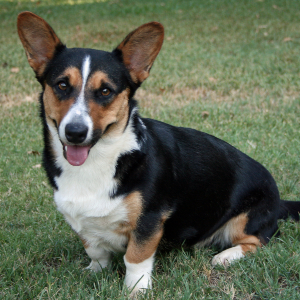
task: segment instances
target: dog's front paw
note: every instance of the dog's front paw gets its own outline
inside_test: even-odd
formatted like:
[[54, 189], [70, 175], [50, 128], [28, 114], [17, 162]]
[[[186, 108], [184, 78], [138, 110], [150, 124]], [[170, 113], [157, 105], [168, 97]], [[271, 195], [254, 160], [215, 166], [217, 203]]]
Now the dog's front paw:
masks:
[[131, 299], [135, 299], [138, 294], [142, 293], [146, 293], [147, 289], [151, 289], [152, 287], [152, 282], [151, 275], [147, 274], [139, 274], [127, 273], [125, 277], [125, 283], [130, 293], [130, 295], [129, 295]]
[[111, 260], [111, 253], [101, 248], [91, 247], [86, 247], [85, 249], [87, 253], [91, 259], [91, 263], [90, 264], [86, 269], [88, 269], [96, 272], [100, 272], [110, 264]]
[[152, 288], [152, 281], [151, 276], [153, 265], [154, 257], [154, 253], [152, 256], [139, 263], [131, 263], [127, 261], [126, 256], [125, 254], [124, 259], [124, 260], [126, 267], [125, 283], [130, 292], [130, 297], [133, 298], [139, 293], [145, 293], [147, 290]]
[[89, 266], [84, 269], [90, 270], [96, 272], [102, 272], [103, 269], [107, 267], [108, 263], [106, 264], [101, 263], [97, 261], [92, 260]]

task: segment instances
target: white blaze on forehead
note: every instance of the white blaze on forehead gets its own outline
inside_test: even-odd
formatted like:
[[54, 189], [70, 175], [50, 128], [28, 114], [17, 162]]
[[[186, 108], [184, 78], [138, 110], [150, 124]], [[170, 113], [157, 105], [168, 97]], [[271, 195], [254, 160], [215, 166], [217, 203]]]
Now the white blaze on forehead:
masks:
[[63, 119], [59, 127], [59, 133], [60, 137], [63, 142], [67, 142], [65, 134], [65, 128], [67, 124], [74, 122], [79, 122], [89, 127], [87, 136], [86, 141], [90, 140], [92, 136], [93, 125], [92, 120], [88, 113], [88, 110], [84, 95], [86, 85], [88, 77], [90, 73], [90, 69], [91, 59], [89, 55], [86, 55], [83, 60], [81, 70], [82, 80], [82, 84], [81, 89], [79, 95], [72, 106], [69, 111]]
[[84, 91], [84, 90], [88, 76], [90, 72], [90, 56], [86, 56], [84, 59], [82, 69], [82, 76], [83, 80], [82, 91]]
[[[83, 61], [82, 68], [82, 85], [81, 90], [79, 96], [77, 100], [78, 103], [76, 104], [80, 104], [80, 102], [84, 102], [84, 92], [88, 76], [90, 72], [90, 56], [86, 56]], [[77, 111], [79, 110], [76, 110], [77, 115], [78, 114]]]

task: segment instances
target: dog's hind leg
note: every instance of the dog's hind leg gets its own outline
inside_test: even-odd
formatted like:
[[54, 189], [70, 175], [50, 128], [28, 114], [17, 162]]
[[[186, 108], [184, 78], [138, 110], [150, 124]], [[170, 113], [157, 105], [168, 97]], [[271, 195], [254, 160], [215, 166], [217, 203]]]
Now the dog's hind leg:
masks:
[[257, 247], [261, 247], [261, 243], [260, 241], [257, 237], [253, 236], [247, 236], [245, 235], [244, 239], [235, 241], [232, 243], [237, 246], [227, 249], [216, 255], [214, 257], [212, 260], [212, 265], [222, 264], [222, 265], [226, 266], [230, 264], [233, 261], [244, 257], [247, 252], [256, 252]]
[[227, 222], [218, 232], [215, 241], [221, 244], [225, 242], [230, 244], [234, 246], [234, 247], [225, 250], [215, 256], [212, 260], [212, 265], [222, 264], [223, 265], [229, 265], [233, 261], [244, 257], [247, 252], [255, 252], [257, 248], [262, 246], [262, 243], [259, 238], [253, 235], [246, 233], [246, 226], [249, 220], [247, 214], [243, 213]]

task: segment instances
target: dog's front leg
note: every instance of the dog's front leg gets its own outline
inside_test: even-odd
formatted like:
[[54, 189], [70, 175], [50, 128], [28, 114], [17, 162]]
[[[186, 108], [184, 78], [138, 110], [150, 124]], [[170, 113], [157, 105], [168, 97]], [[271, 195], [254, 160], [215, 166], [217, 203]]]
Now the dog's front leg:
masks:
[[126, 256], [125, 254], [124, 259], [124, 261], [126, 266], [126, 270], [125, 283], [128, 288], [130, 291], [132, 296], [138, 292], [145, 292], [146, 289], [151, 289], [152, 287], [152, 282], [151, 275], [153, 267], [154, 261], [154, 252], [150, 257], [139, 263], [131, 263], [127, 261]]
[[89, 244], [83, 239], [81, 239], [83, 243], [86, 252], [91, 259], [91, 263], [90, 264], [87, 268], [96, 272], [100, 272], [103, 268], [107, 267], [111, 260], [111, 252], [108, 251], [100, 247], [96, 247]]
[[155, 253], [162, 236], [163, 232], [162, 228], [160, 228], [150, 235], [152, 236], [145, 238], [141, 237], [134, 232], [131, 234], [128, 245], [124, 260], [126, 268], [125, 283], [128, 288], [131, 292], [130, 296], [134, 296], [138, 292], [145, 292], [145, 289], [152, 289], [152, 284], [151, 275], [153, 267]]

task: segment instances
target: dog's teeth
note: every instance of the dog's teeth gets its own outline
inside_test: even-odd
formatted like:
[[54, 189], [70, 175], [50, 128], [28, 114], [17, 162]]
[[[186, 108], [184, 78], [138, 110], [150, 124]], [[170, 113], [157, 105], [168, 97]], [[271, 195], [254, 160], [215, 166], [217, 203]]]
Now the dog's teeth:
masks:
[[65, 151], [67, 151], [67, 146], [65, 146]]

